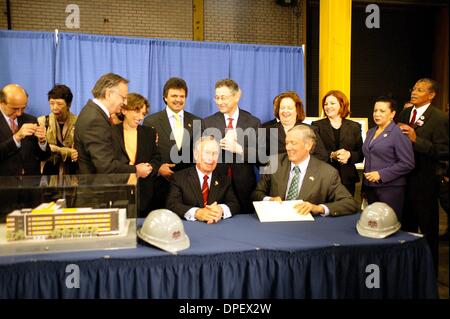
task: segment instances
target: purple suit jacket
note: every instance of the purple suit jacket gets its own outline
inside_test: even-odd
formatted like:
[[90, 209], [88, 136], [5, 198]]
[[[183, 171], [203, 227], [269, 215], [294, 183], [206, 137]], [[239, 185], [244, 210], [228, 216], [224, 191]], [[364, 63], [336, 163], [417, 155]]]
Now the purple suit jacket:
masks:
[[379, 136], [372, 142], [377, 126], [373, 127], [368, 131], [366, 139], [363, 145], [363, 152], [365, 160], [364, 168], [364, 172], [378, 171], [382, 180], [378, 183], [372, 183], [364, 179], [364, 184], [368, 186], [375, 187], [391, 186], [406, 185], [406, 175], [413, 169], [415, 164], [414, 159], [414, 154], [411, 142], [401, 131], [395, 122], [391, 122]]

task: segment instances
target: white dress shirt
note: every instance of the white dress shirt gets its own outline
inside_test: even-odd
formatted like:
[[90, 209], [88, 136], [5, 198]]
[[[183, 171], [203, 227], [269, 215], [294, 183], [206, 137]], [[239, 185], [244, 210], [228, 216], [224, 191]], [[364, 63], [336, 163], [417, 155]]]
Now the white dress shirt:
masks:
[[[186, 220], [194, 221], [196, 220], [195, 216], [195, 212], [201, 207], [192, 207], [186, 212], [184, 216]], [[223, 217], [221, 218], [225, 219], [228, 218], [232, 216], [230, 209], [226, 204], [219, 204], [219, 205], [223, 210]], [[205, 175], [196, 167], [197, 174], [199, 179], [200, 187], [201, 188], [203, 184], [203, 178]], [[208, 175], [208, 187], [211, 192], [210, 184], [211, 186], [211, 181], [212, 173]]]
[[417, 113], [416, 114], [415, 122], [417, 122], [420, 118], [426, 111], [430, 105], [432, 103], [429, 103], [427, 104], [417, 108], [418, 107], [414, 106], [413, 107], [411, 111], [409, 122], [411, 121], [413, 114], [414, 109], [415, 109]]

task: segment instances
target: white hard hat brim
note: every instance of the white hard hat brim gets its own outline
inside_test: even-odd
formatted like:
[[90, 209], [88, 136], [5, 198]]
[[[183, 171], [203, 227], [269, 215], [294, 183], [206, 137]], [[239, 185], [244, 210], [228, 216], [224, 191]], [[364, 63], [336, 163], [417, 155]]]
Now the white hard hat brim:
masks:
[[401, 224], [399, 222], [395, 225], [391, 227], [388, 229], [380, 231], [380, 230], [375, 231], [366, 229], [365, 227], [361, 226], [359, 220], [357, 224], [356, 223], [356, 228], [358, 232], [361, 236], [379, 239], [385, 238], [396, 232], [401, 228]]
[[140, 227], [137, 231], [137, 236], [141, 239], [150, 244], [157, 247], [170, 253], [175, 254], [179, 251], [186, 249], [190, 247], [190, 242], [189, 238], [185, 233], [184, 237], [176, 241], [170, 242], [171, 243], [162, 241], [142, 233]]

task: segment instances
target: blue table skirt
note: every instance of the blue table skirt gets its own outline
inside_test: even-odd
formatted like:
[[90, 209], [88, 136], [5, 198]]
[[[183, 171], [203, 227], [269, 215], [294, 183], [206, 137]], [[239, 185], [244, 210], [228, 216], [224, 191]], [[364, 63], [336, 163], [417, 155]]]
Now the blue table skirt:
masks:
[[[437, 298], [437, 286], [430, 251], [424, 239], [404, 232], [399, 232], [385, 239], [372, 239], [359, 236], [355, 228], [359, 215], [332, 218], [317, 217], [315, 222], [260, 223], [255, 215], [239, 215], [212, 225], [196, 222], [184, 222], [186, 232], [191, 239], [191, 247], [174, 256], [140, 241], [136, 249], [108, 251], [99, 251], [8, 257], [0, 257], [0, 298], [222, 298]], [[66, 266], [76, 264], [80, 270], [80, 288], [66, 288], [66, 280], [71, 273], [66, 273]], [[366, 267], [371, 264], [378, 265], [380, 272], [379, 288], [366, 288], [366, 282], [371, 273], [366, 271]]]

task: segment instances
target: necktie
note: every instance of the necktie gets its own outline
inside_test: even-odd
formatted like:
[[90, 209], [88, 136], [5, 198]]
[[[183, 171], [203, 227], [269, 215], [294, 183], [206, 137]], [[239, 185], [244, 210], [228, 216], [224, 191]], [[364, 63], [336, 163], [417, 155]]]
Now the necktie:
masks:
[[[229, 164], [227, 168], [227, 176], [232, 177], [233, 174], [231, 164]], [[227, 129], [233, 129], [233, 124], [232, 126], [233, 118], [228, 118], [228, 122]]]
[[174, 114], [175, 124], [174, 135], [176, 143], [178, 149], [180, 149], [182, 145], [183, 133], [183, 126], [181, 120], [181, 119], [178, 113], [176, 113]]
[[229, 129], [233, 129], [232, 121], [233, 123], [233, 118], [228, 118], [228, 123], [227, 128]]
[[208, 178], [210, 178], [206, 175], [203, 176], [202, 193], [204, 207], [206, 207], [208, 199], [209, 191], [208, 182]]
[[298, 189], [300, 173], [300, 170], [298, 166], [295, 166], [293, 170], [294, 170], [294, 175], [291, 181], [291, 182], [286, 199], [287, 200], [295, 200], [298, 194]]
[[412, 128], [413, 127], [415, 123], [416, 119], [417, 111], [414, 107], [413, 111], [413, 115], [409, 124]]
[[18, 126], [13, 119], [9, 118], [10, 123], [10, 127], [13, 134], [17, 133], [18, 129]]

